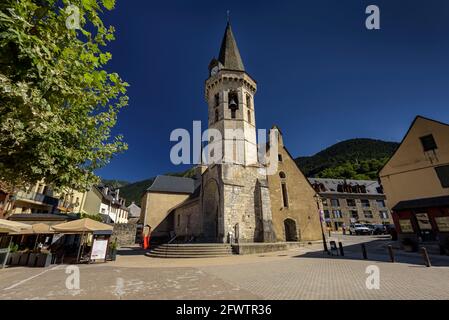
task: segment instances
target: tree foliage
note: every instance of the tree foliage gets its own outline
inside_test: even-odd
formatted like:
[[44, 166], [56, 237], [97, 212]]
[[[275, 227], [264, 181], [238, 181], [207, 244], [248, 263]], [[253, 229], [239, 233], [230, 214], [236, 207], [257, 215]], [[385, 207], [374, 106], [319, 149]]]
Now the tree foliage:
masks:
[[[104, 9], [112, 10], [116, 0], [19, 0], [2, 0], [0, 4], [0, 179], [14, 186], [26, 186], [42, 180], [56, 189], [72, 188], [82, 190], [99, 180], [93, 172], [108, 163], [113, 155], [127, 148], [121, 135], [112, 136], [111, 130], [116, 123], [118, 111], [129, 103], [126, 94], [127, 83], [116, 73], [106, 71], [105, 66], [112, 57], [104, 48], [108, 42], [114, 40], [114, 28], [105, 26], [100, 17]], [[80, 15], [79, 29], [69, 29], [66, 23], [72, 12], [66, 10], [69, 5], [78, 6]]]
[[379, 159], [375, 159], [365, 160], [358, 162], [350, 162], [348, 161], [340, 165], [333, 167], [325, 169], [316, 175], [320, 178], [345, 179], [366, 180], [377, 180], [378, 175], [378, 171], [383, 167], [388, 160], [388, 158], [383, 158]]
[[[348, 171], [344, 174], [349, 177], [349, 171], [354, 170], [354, 179], [356, 172], [361, 169], [356, 169], [359, 164], [376, 160], [382, 161], [382, 159], [391, 157], [391, 156], [398, 146], [398, 143], [369, 139], [359, 139], [361, 138], [343, 141], [323, 150], [316, 154], [310, 157], [300, 157], [295, 160], [298, 166], [307, 177], [320, 176], [323, 171], [338, 167], [342, 175], [344, 170]], [[364, 174], [370, 171], [363, 171]], [[353, 168], [348, 168], [353, 165]]]

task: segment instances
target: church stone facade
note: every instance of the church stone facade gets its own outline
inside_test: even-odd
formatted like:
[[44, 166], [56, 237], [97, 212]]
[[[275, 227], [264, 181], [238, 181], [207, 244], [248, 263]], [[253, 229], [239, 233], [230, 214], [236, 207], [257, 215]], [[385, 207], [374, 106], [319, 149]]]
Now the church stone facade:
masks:
[[[209, 76], [205, 84], [205, 98], [208, 105], [208, 126], [210, 130], [208, 147], [205, 151], [207, 164], [197, 166], [195, 179], [184, 178], [184, 183], [195, 185], [187, 192], [178, 190], [181, 181], [164, 187], [152, 185], [142, 197], [142, 222], [158, 230], [158, 234], [165, 233], [187, 241], [224, 243], [234, 239], [238, 243], [314, 240], [321, 239], [319, 212], [315, 198], [315, 192], [295, 164], [282, 144], [278, 158], [285, 158], [287, 162], [279, 161], [284, 171], [278, 171], [274, 177], [267, 176], [267, 167], [259, 162], [256, 132], [254, 97], [257, 89], [256, 83], [245, 70], [230, 24], [227, 24], [218, 59], [213, 59], [209, 65]], [[161, 208], [160, 203], [151, 200], [156, 192], [159, 196], [176, 194], [183, 201], [171, 207]], [[220, 150], [219, 162], [214, 160], [216, 150]], [[158, 218], [154, 219], [153, 213], [157, 209]], [[165, 176], [165, 183], [170, 184]], [[163, 224], [163, 229], [157, 228]]]

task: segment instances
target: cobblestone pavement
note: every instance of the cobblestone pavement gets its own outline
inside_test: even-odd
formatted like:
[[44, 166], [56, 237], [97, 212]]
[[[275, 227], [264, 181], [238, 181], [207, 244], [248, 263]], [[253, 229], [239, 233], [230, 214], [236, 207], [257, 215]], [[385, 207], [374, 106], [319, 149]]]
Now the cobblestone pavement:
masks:
[[[139, 251], [123, 251], [116, 261], [104, 264], [80, 265], [80, 289], [67, 290], [66, 283], [68, 275], [64, 265], [43, 269], [35, 269], [19, 267], [0, 270], [0, 299], [204, 299], [378, 299], [449, 299], [449, 258], [432, 257], [435, 267], [427, 268], [423, 266], [422, 259], [418, 254], [397, 254], [398, 263], [389, 263], [385, 248], [387, 240], [380, 237], [352, 237], [338, 236], [345, 244], [345, 257], [324, 255], [320, 245], [288, 251], [246, 256], [238, 256], [204, 259], [158, 259], [142, 256]], [[380, 290], [366, 288], [367, 277], [366, 268], [371, 265], [378, 266], [380, 273]], [[369, 260], [361, 260], [360, 242], [366, 242]]]

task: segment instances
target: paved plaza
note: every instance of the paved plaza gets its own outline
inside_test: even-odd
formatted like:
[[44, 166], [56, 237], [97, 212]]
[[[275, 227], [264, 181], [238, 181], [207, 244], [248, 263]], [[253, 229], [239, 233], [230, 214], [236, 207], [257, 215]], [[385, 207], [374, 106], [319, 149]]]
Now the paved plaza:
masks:
[[[429, 268], [425, 267], [420, 254], [396, 253], [397, 263], [389, 262], [385, 246], [389, 241], [381, 237], [337, 236], [333, 239], [342, 241], [345, 246], [345, 257], [324, 255], [320, 245], [315, 245], [304, 248], [286, 251], [252, 255], [202, 259], [161, 259], [145, 257], [137, 248], [123, 249], [115, 262], [87, 265], [79, 265], [80, 277], [79, 288], [68, 289], [66, 283], [72, 274], [70, 267], [64, 265], [54, 266], [45, 269], [17, 267], [0, 270], [0, 299], [200, 299], [389, 299], [449, 299], [449, 257], [432, 256], [433, 267]], [[380, 273], [380, 289], [368, 289], [366, 285], [368, 266], [378, 266]], [[362, 260], [360, 242], [365, 242], [368, 250], [368, 260]]]

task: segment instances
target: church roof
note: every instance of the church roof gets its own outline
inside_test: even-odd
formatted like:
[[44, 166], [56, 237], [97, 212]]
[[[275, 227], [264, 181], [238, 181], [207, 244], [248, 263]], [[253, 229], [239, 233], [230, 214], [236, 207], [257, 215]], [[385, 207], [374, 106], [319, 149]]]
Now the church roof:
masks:
[[195, 191], [196, 183], [195, 179], [181, 177], [171, 176], [165, 176], [161, 175], [157, 176], [153, 183], [146, 191], [153, 192], [159, 192], [180, 193], [185, 193], [190, 194]]
[[241, 71], [245, 71], [238, 47], [233, 34], [230, 23], [228, 22], [222, 42], [218, 60], [222, 63], [225, 69], [232, 70]]

